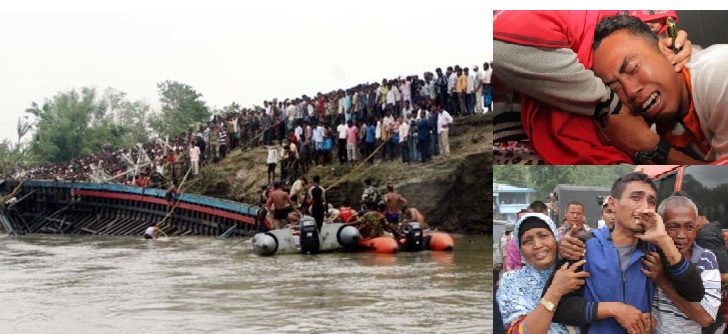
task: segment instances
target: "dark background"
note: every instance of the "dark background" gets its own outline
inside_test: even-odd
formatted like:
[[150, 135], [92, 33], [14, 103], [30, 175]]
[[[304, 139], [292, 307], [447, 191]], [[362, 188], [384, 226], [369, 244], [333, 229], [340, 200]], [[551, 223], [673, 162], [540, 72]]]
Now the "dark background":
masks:
[[677, 10], [678, 18], [678, 28], [687, 32], [689, 38], [694, 45], [699, 45], [704, 48], [714, 44], [728, 44], [728, 11], [708, 10]]

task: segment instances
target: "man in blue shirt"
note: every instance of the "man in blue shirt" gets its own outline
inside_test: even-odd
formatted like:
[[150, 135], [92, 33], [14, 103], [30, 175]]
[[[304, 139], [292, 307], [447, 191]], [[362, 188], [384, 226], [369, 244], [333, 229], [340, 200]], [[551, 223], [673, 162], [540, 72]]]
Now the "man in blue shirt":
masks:
[[657, 252], [663, 260], [663, 266], [676, 291], [689, 302], [700, 302], [705, 292], [699, 273], [695, 266], [681, 254], [666, 231], [662, 217], [655, 212], [657, 188], [653, 180], [643, 173], [635, 172], [623, 176], [613, 184], [609, 206], [616, 211], [616, 221], [614, 229], [601, 228], [592, 232], [593, 237], [583, 242], [569, 235], [562, 236], [560, 254], [571, 261], [577, 259], [561, 249], [582, 246], [575, 252], [587, 260], [582, 269], [590, 274], [581, 290], [571, 295], [564, 296], [560, 301], [545, 301], [559, 305], [552, 321], [586, 327], [589, 333], [651, 333], [655, 325], [651, 313], [657, 285], [646, 275], [643, 266], [643, 257], [651, 252]]

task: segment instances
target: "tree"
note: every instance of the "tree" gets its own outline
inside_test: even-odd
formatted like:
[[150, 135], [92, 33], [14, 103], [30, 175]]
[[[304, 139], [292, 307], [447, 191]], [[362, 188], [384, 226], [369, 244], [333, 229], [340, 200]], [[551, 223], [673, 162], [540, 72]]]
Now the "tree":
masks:
[[31, 146], [32, 151], [37, 154], [44, 160], [54, 162], [60, 162], [84, 155], [84, 140], [92, 114], [99, 114], [104, 112], [95, 109], [101, 108], [99, 104], [94, 104], [96, 93], [94, 89], [83, 88], [80, 94], [75, 90], [59, 93], [51, 99], [47, 99], [41, 108], [35, 102], [25, 111], [35, 117], [35, 125], [36, 131]]
[[528, 172], [529, 174], [528, 166], [514, 165], [510, 165], [506, 166], [502, 165], [495, 165], [493, 169], [493, 181], [499, 183], [507, 184], [520, 187], [528, 187]]
[[503, 183], [521, 187], [533, 188], [538, 191], [533, 198], [544, 201], [558, 184], [563, 184], [585, 186], [608, 187], [610, 188], [615, 180], [623, 175], [632, 171], [634, 166], [625, 165], [615, 166], [524, 166], [511, 165], [507, 166], [494, 166], [494, 182]]
[[126, 140], [130, 146], [139, 143], [144, 143], [149, 141], [149, 123], [151, 115], [151, 108], [149, 104], [140, 100], [132, 102], [130, 101], [124, 101], [120, 104], [118, 114], [117, 112], [118, 124], [126, 127]]
[[184, 134], [190, 127], [202, 122], [208, 121], [210, 117], [210, 112], [204, 101], [200, 100], [202, 94], [197, 93], [190, 85], [168, 80], [163, 82], [158, 83], [157, 87], [162, 105], [161, 113], [150, 119], [150, 126], [162, 136], [168, 135], [174, 137]]
[[19, 171], [25, 169], [28, 165], [34, 161], [22, 148], [22, 146], [19, 142], [14, 144], [8, 139], [3, 139], [0, 143], [0, 178], [4, 178], [13, 177]]
[[33, 119], [32, 123], [18, 123], [18, 135], [27, 133], [31, 124], [35, 130], [30, 146], [30, 153], [36, 155], [40, 161], [60, 162], [97, 153], [104, 149], [116, 149], [129, 146], [134, 143], [129, 138], [133, 124], [126, 122], [114, 122], [114, 113], [109, 110], [120, 109], [126, 102], [125, 93], [112, 89], [107, 89], [105, 95], [100, 98], [94, 88], [83, 88], [79, 91], [60, 92], [50, 99], [46, 99], [42, 106], [34, 102], [26, 111]]
[[537, 190], [537, 195], [536, 199], [544, 200], [553, 190], [557, 184], [583, 185], [577, 182], [583, 182], [583, 180], [577, 181], [575, 171], [578, 166], [533, 166], [531, 169], [531, 177], [532, 185], [531, 187]]
[[239, 104], [234, 101], [228, 106], [223, 107], [223, 113], [227, 114], [228, 113], [236, 113], [240, 111], [241, 107]]

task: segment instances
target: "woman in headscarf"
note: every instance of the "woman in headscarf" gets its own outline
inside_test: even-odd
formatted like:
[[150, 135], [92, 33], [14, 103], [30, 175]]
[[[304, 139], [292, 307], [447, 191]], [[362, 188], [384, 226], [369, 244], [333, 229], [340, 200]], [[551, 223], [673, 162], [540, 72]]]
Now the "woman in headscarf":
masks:
[[[527, 333], [532, 334], [547, 333], [551, 334], [562, 333], [569, 333], [565, 325], [552, 323], [553, 313], [562, 296], [578, 289], [584, 284], [584, 278], [590, 275], [584, 271], [576, 272], [576, 269], [584, 263], [583, 259], [571, 265], [567, 262], [557, 270], [556, 266], [558, 259], [558, 235], [556, 227], [552, 220], [543, 214], [532, 213], [524, 216], [518, 221], [514, 229], [514, 233], [524, 265], [523, 269], [506, 272], [501, 278], [496, 298], [500, 308], [507, 333]], [[555, 269], [556, 271], [551, 285], [544, 291], [547, 281]]]

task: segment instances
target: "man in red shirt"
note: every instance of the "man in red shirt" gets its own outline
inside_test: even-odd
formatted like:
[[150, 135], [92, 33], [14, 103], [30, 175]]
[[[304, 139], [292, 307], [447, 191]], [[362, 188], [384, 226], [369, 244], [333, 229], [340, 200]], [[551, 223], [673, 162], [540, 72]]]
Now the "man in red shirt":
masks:
[[339, 210], [340, 211], [339, 218], [343, 223], [348, 223], [354, 221], [357, 217], [357, 212], [350, 207], [350, 204], [348, 200], [345, 200]]

